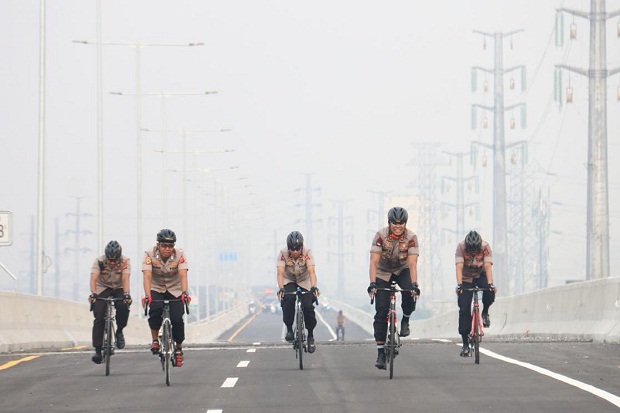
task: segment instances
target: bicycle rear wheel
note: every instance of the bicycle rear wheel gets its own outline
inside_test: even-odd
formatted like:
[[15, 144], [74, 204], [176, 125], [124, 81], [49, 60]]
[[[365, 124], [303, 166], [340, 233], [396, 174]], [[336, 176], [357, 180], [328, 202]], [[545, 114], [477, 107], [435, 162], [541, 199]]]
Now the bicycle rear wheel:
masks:
[[296, 325], [297, 331], [297, 342], [298, 344], [297, 349], [299, 362], [299, 366], [300, 370], [303, 370], [303, 354], [305, 350], [305, 345], [306, 345], [304, 337], [304, 324], [303, 315], [302, 311], [297, 311], [297, 321]]
[[396, 337], [397, 333], [396, 328], [396, 318], [393, 312], [390, 315], [389, 331], [388, 350], [386, 357], [389, 364], [389, 378], [392, 379], [393, 377], [394, 365], [394, 361], [396, 349]]
[[110, 367], [112, 351], [112, 342], [113, 328], [112, 323], [110, 319], [106, 320], [106, 326], [104, 330], [104, 352], [105, 364], [106, 376], [110, 376]]
[[170, 386], [170, 373], [172, 358], [172, 354], [173, 350], [171, 332], [171, 324], [169, 320], [165, 320], [163, 326], [163, 332], [162, 336], [163, 346], [163, 356], [162, 361], [165, 374], [165, 381], [168, 386]]

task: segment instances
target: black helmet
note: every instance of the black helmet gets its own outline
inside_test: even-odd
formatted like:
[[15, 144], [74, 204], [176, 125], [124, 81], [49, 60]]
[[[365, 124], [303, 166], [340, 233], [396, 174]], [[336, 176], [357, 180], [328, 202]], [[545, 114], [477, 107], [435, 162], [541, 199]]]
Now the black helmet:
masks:
[[481, 250], [482, 243], [482, 239], [480, 235], [474, 230], [472, 230], [466, 235], [465, 240], [465, 248], [466, 252], [471, 253], [475, 253]]
[[176, 235], [172, 230], [168, 229], [162, 229], [157, 235], [157, 242], [160, 243], [166, 242], [167, 243], [175, 243], [176, 241]]
[[289, 250], [291, 250], [295, 251], [299, 250], [303, 247], [303, 243], [304, 239], [301, 233], [297, 231], [292, 231], [287, 237], [287, 246]]
[[402, 223], [406, 224], [408, 219], [408, 214], [406, 210], [404, 208], [400, 207], [394, 207], [389, 210], [388, 215], [388, 222], [391, 223]]
[[116, 241], [112, 239], [107, 245], [105, 249], [105, 255], [107, 259], [112, 260], [118, 260], [121, 258], [122, 254], [122, 248], [120, 244]]

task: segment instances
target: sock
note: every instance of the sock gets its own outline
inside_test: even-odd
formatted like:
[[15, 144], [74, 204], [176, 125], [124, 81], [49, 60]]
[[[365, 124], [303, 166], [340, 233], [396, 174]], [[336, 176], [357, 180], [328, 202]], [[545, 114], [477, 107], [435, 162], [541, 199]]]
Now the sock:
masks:
[[95, 347], [95, 351], [97, 355], [101, 355], [102, 349], [102, 347]]
[[377, 345], [378, 354], [380, 354], [384, 353], [384, 345]]
[[466, 335], [462, 335], [462, 340], [464, 348], [465, 347], [469, 345], [469, 343], [468, 336]]

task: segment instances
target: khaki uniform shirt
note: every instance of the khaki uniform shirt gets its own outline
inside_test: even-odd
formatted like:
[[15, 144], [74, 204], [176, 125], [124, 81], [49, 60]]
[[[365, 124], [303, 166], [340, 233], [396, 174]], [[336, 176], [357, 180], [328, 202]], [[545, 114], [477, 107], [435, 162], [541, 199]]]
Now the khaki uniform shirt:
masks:
[[407, 258], [410, 255], [419, 255], [419, 248], [417, 236], [413, 231], [406, 229], [402, 236], [398, 237], [389, 233], [389, 226], [378, 231], [373, 240], [370, 252], [380, 254], [380, 258], [376, 272], [376, 277], [388, 282], [392, 274], [399, 275], [404, 269], [409, 268]]
[[308, 271], [308, 267], [315, 265], [311, 250], [303, 247], [302, 252], [297, 260], [290, 257], [288, 248], [282, 249], [278, 255], [277, 264], [277, 268], [284, 268], [284, 285], [291, 283], [295, 283], [306, 290], [310, 290], [312, 286]]
[[107, 259], [104, 255], [96, 258], [91, 268], [91, 274], [96, 274], [97, 276], [95, 294], [101, 294], [106, 288], [117, 289], [123, 289], [122, 275], [127, 274], [129, 275], [131, 271], [130, 260], [127, 256], [122, 256], [120, 261], [114, 268], [110, 267]]
[[150, 251], [145, 251], [142, 264], [142, 271], [152, 271], [151, 290], [161, 293], [170, 292], [173, 296], [178, 297], [182, 294], [181, 279], [180, 281], [179, 270], [188, 269], [188, 264], [182, 249], [175, 248], [165, 264], [160, 257], [157, 245]]
[[457, 246], [455, 256], [455, 263], [464, 263], [462, 282], [472, 282], [474, 278], [478, 278], [484, 270], [484, 263], [488, 262], [493, 263], [493, 258], [492, 251], [490, 246], [487, 242], [483, 241], [481, 247], [481, 251], [475, 255], [468, 254], [465, 250], [465, 242], [461, 241]]

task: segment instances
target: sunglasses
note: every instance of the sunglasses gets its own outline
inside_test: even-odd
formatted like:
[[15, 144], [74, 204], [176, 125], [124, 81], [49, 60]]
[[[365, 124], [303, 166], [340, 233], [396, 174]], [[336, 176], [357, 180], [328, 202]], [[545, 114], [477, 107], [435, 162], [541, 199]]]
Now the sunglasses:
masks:
[[108, 263], [114, 265], [118, 263], [120, 261], [115, 259], [110, 259], [109, 258]]
[[160, 248], [170, 249], [174, 248], [175, 244], [173, 243], [161, 243], [159, 244]]
[[390, 222], [390, 224], [395, 225], [404, 225], [407, 223], [403, 222], [396, 222], [392, 221], [394, 222]]
[[297, 246], [299, 247], [290, 248], [290, 251], [300, 251], [302, 248], [302, 246]]

